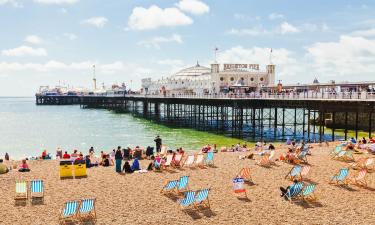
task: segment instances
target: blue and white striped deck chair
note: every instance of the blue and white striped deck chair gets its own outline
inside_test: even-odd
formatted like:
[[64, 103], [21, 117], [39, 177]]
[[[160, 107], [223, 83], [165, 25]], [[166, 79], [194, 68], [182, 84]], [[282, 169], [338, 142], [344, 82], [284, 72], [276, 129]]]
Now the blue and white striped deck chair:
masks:
[[297, 158], [301, 160], [305, 163], [308, 163], [307, 158], [307, 156], [308, 152], [303, 150], [304, 151], [302, 151], [298, 154]]
[[303, 182], [299, 182], [293, 185], [293, 186], [289, 188], [286, 194], [286, 196], [290, 202], [293, 200], [297, 199], [300, 195], [302, 191], [304, 184]]
[[62, 211], [59, 219], [60, 224], [68, 224], [72, 222], [76, 222], [78, 219], [77, 214], [78, 216], [78, 212], [79, 202], [77, 201], [69, 201], [67, 202], [66, 202], [64, 207]]
[[79, 220], [82, 222], [86, 220], [91, 220], [92, 222], [96, 222], [96, 216], [95, 205], [96, 199], [94, 198], [90, 198], [92, 199], [83, 199], [80, 204], [79, 213]]
[[347, 182], [347, 178], [349, 170], [348, 168], [341, 168], [338, 173], [339, 174], [337, 174], [331, 178], [330, 182], [329, 183], [337, 182], [335, 183], [337, 184], [345, 184], [346, 186]]
[[289, 176], [290, 181], [291, 180], [295, 179], [298, 175], [300, 175], [301, 170], [301, 166], [299, 165], [295, 165], [289, 172], [285, 177], [286, 180]]
[[188, 190], [188, 184], [189, 176], [184, 176], [180, 177], [177, 187], [177, 192], [180, 193]]
[[178, 181], [179, 180], [170, 180], [172, 181], [168, 181], [163, 187], [161, 191], [161, 193], [169, 193], [169, 192], [174, 190], [176, 188]]
[[314, 184], [308, 184], [308, 186], [307, 184], [303, 190], [302, 195], [303, 200], [308, 201], [314, 201], [316, 200], [316, 196], [315, 196], [314, 192], [316, 185]]
[[181, 207], [181, 208], [185, 208], [193, 205], [193, 204], [195, 200], [195, 196], [196, 192], [194, 191], [188, 191], [186, 192], [185, 193], [184, 198], [178, 201]]
[[36, 199], [43, 201], [44, 199], [44, 187], [43, 180], [32, 180], [31, 183], [31, 200], [33, 203], [33, 200], [38, 200]]
[[210, 151], [211, 152], [208, 152], [206, 156], [205, 163], [206, 165], [210, 165], [213, 166], [214, 164], [214, 158], [213, 160], [214, 156], [214, 152]]
[[203, 189], [198, 192], [195, 198], [195, 199], [194, 203], [196, 207], [201, 206], [205, 207], [210, 208], [210, 205], [208, 197], [209, 195], [209, 190], [211, 189], [207, 188], [205, 189]]

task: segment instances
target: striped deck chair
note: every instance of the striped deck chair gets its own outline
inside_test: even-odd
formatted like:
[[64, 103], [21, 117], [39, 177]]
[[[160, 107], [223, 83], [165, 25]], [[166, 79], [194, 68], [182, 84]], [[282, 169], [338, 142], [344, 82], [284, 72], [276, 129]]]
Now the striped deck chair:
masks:
[[15, 186], [15, 195], [14, 200], [15, 198], [16, 203], [21, 202], [26, 204], [28, 198], [28, 194], [27, 181], [23, 180], [19, 180], [21, 181], [16, 181]]
[[294, 200], [298, 199], [300, 197], [304, 184], [303, 182], [300, 182], [296, 183], [288, 189], [287, 193], [286, 194], [287, 199], [291, 202]]
[[172, 166], [176, 168], [181, 167], [182, 154], [176, 154], [172, 163]]
[[252, 179], [251, 175], [251, 171], [250, 168], [246, 167], [247, 168], [242, 168], [238, 174], [238, 176], [242, 178], [246, 181], [249, 182], [253, 182]]
[[310, 171], [311, 167], [312, 166], [306, 165], [302, 167], [300, 174], [300, 180], [302, 180], [304, 176], [305, 177]]
[[341, 157], [338, 159], [345, 161], [355, 161], [353, 154], [355, 152], [351, 150], [347, 150], [349, 151], [345, 151], [347, 152]]
[[194, 166], [196, 166], [202, 168], [204, 167], [204, 155], [202, 154], [198, 154], [195, 161]]
[[163, 169], [165, 169], [170, 168], [172, 163], [173, 155], [170, 154], [166, 156], [166, 160], [163, 165]]
[[59, 222], [61, 224], [70, 224], [78, 221], [78, 212], [79, 202], [75, 200], [76, 201], [69, 201], [65, 203], [63, 210], [62, 210], [60, 215]]
[[348, 168], [343, 168], [341, 169], [340, 169], [338, 173], [334, 176], [331, 179], [329, 183], [331, 184], [335, 182], [337, 184], [345, 184], [346, 186], [347, 182], [347, 178], [349, 170]]
[[159, 192], [164, 193], [169, 193], [169, 192], [174, 190], [176, 188], [178, 181], [179, 180], [173, 180], [169, 181], [168, 180], [165, 184], [164, 182], [164, 185], [161, 191]]
[[35, 180], [31, 181], [31, 201], [33, 202], [35, 200], [40, 200], [42, 203], [44, 200], [44, 189], [43, 180]]
[[367, 169], [368, 172], [371, 172], [373, 170], [374, 166], [373, 167], [374, 162], [374, 158], [368, 158], [364, 164], [364, 168]]
[[184, 166], [186, 166], [191, 167], [193, 164], [195, 159], [194, 155], [188, 155], [188, 156], [185, 161], [183, 165]]
[[184, 176], [180, 177], [180, 178], [178, 182], [177, 188], [177, 192], [180, 193], [187, 191], [189, 188], [188, 186], [189, 176]]
[[357, 176], [354, 177], [350, 179], [349, 180], [350, 183], [355, 185], [367, 187], [367, 183], [366, 179], [367, 171], [366, 169], [363, 169], [358, 172]]
[[92, 199], [83, 199], [80, 204], [78, 215], [79, 219], [81, 222], [82, 223], [85, 221], [91, 221], [95, 223], [96, 221], [96, 214], [95, 205], [96, 199], [94, 198], [90, 198]]
[[180, 203], [181, 208], [186, 208], [190, 206], [194, 206], [193, 205], [195, 199], [195, 196], [196, 192], [194, 191], [188, 191], [184, 193], [184, 198], [179, 200], [178, 201], [179, 205]]
[[269, 157], [268, 155], [264, 155], [258, 162], [256, 162], [257, 165], [265, 167], [270, 167], [271, 165], [270, 160], [269, 162]]
[[201, 206], [205, 208], [210, 208], [209, 197], [208, 199], [210, 189], [208, 188], [207, 188], [199, 191], [196, 195], [194, 202], [194, 206], [197, 207]]
[[316, 197], [314, 193], [316, 185], [314, 184], [307, 184], [304, 188], [301, 195], [302, 199], [306, 201], [316, 201]]
[[342, 151], [342, 146], [336, 146], [335, 149], [329, 154], [333, 157], [335, 157], [338, 153]]
[[309, 152], [305, 151], [301, 151], [297, 156], [298, 159], [305, 163], [308, 163], [307, 158], [307, 153]]
[[285, 177], [285, 179], [290, 178], [288, 179], [293, 180], [299, 176], [302, 168], [300, 165], [295, 165], [288, 173]]
[[364, 165], [368, 158], [361, 158], [356, 161], [351, 163], [349, 163], [349, 167], [352, 169], [359, 169], [364, 167]]
[[345, 156], [343, 155], [345, 155], [347, 151], [343, 150], [341, 151], [332, 157], [334, 159], [339, 159], [343, 157]]
[[214, 152], [210, 151], [211, 152], [208, 152], [206, 156], [205, 163], [207, 166], [214, 166]]

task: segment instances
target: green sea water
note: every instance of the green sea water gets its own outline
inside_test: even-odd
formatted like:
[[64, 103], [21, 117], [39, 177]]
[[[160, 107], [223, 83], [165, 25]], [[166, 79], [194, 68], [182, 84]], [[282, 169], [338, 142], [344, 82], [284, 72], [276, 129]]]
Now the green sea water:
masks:
[[230, 146], [239, 142], [243, 143], [243, 140], [236, 139], [210, 133], [197, 131], [192, 129], [172, 128], [165, 126], [143, 119], [134, 117], [128, 114], [121, 114], [106, 110], [94, 109], [81, 109], [78, 105], [68, 106], [35, 106], [35, 98], [0, 98], [0, 159], [7, 152], [14, 158], [20, 158], [32, 156], [39, 156], [44, 148], [53, 155], [58, 147], [70, 151], [77, 149], [85, 153], [92, 145], [97, 152], [102, 150], [108, 152], [119, 145], [125, 147], [129, 145], [134, 148], [137, 145], [144, 147], [150, 146], [154, 146], [154, 139], [156, 135], [160, 135], [165, 145], [172, 149], [182, 147], [187, 150], [197, 150], [207, 144], [217, 144], [218, 147], [223, 146]]

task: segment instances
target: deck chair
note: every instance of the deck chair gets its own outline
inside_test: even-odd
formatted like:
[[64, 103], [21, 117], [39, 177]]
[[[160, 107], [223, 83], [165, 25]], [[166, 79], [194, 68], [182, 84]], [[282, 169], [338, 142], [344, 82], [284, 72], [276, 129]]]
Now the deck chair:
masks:
[[206, 156], [205, 163], [207, 166], [213, 166], [214, 164], [214, 152], [210, 151], [211, 152], [208, 152]]
[[44, 201], [44, 189], [43, 180], [34, 180], [32, 181], [31, 182], [31, 202], [38, 201], [38, 200], [43, 203]]
[[172, 163], [172, 166], [176, 168], [181, 167], [182, 154], [176, 154]]
[[299, 182], [297, 183], [296, 183], [288, 189], [287, 193], [286, 194], [287, 199], [291, 202], [294, 200], [295, 200], [299, 198], [303, 188], [304, 184], [303, 182]]
[[246, 167], [247, 168], [242, 168], [238, 174], [238, 177], [240, 177], [244, 179], [244, 181], [250, 182], [254, 182], [252, 181], [251, 172], [250, 168]]
[[73, 223], [78, 222], [79, 218], [78, 217], [78, 212], [79, 202], [77, 201], [69, 201], [65, 203], [63, 210], [62, 210], [59, 218], [59, 222], [61, 225], [64, 224], [71, 224], [73, 221]]
[[335, 157], [338, 153], [342, 151], [342, 146], [336, 146], [335, 149], [329, 154], [333, 157]]
[[357, 176], [354, 177], [350, 179], [349, 180], [350, 183], [356, 185], [360, 186], [367, 187], [367, 183], [366, 179], [367, 171], [366, 169], [363, 169], [358, 172]]
[[338, 173], [334, 176], [331, 179], [329, 183], [331, 184], [335, 182], [337, 184], [341, 184], [339, 183], [347, 185], [347, 178], [349, 170], [348, 168], [343, 168], [341, 169], [340, 169]]
[[349, 163], [349, 167], [352, 169], [359, 169], [364, 167], [364, 165], [368, 158], [361, 158], [356, 161], [351, 163]]
[[349, 151], [345, 151], [347, 152], [341, 157], [338, 159], [345, 161], [355, 161], [354, 157], [353, 156], [354, 151], [350, 150], [347, 150]]
[[305, 201], [316, 201], [316, 197], [314, 193], [316, 185], [314, 184], [307, 184], [304, 188], [301, 194], [302, 199]]
[[195, 159], [194, 155], [188, 155], [187, 159], [185, 160], [183, 166], [186, 166], [191, 167], [193, 164]]
[[305, 177], [310, 171], [311, 167], [312, 166], [306, 165], [302, 167], [300, 174], [300, 180], [302, 180], [304, 176]]
[[189, 176], [184, 176], [180, 177], [180, 178], [177, 185], [177, 192], [180, 193], [181, 193], [188, 190], [189, 189], [188, 186]]
[[339, 159], [343, 157], [345, 156], [343, 155], [345, 155], [347, 151], [343, 150], [339, 152], [332, 157], [332, 159]]
[[307, 158], [307, 153], [309, 152], [305, 151], [301, 151], [297, 156], [297, 158], [303, 162], [304, 163], [308, 163]]
[[91, 221], [95, 223], [96, 221], [96, 214], [95, 205], [96, 199], [94, 198], [90, 198], [92, 199], [83, 199], [80, 204], [78, 215], [80, 222], [82, 223], [85, 221]]
[[373, 167], [374, 162], [374, 158], [368, 158], [364, 164], [364, 168], [367, 169], [368, 172], [371, 172], [373, 170], [374, 166]]
[[202, 168], [204, 167], [204, 155], [202, 154], [198, 154], [195, 161], [194, 166], [196, 166]]
[[178, 202], [181, 208], [186, 208], [192, 206], [193, 206], [193, 204], [195, 200], [195, 196], [196, 192], [194, 191], [188, 191], [184, 193], [184, 198], [180, 200], [178, 200]]
[[194, 202], [194, 206], [197, 207], [201, 207], [199, 206], [206, 208], [210, 208], [209, 197], [208, 199], [210, 189], [208, 188], [207, 188], [199, 191], [196, 195]]
[[270, 167], [271, 165], [270, 160], [269, 162], [269, 157], [268, 155], [264, 155], [258, 162], [256, 162], [257, 165], [265, 167]]
[[15, 186], [15, 197], [14, 197], [16, 204], [18, 203], [22, 203], [26, 204], [27, 203], [28, 195], [27, 181], [23, 180], [19, 180], [21, 181], [16, 181]]
[[155, 172], [162, 172], [162, 160], [160, 159], [161, 160], [156, 160], [155, 158], [154, 162], [154, 166]]
[[290, 178], [288, 179], [293, 180], [299, 176], [302, 168], [300, 165], [295, 165], [289, 172], [285, 177], [285, 179]]
[[167, 181], [164, 185], [161, 191], [159, 192], [164, 193], [169, 193], [169, 192], [174, 190], [176, 188], [178, 181], [179, 180], [170, 180], [172, 181]]
[[163, 165], [163, 169], [165, 169], [170, 168], [172, 163], [173, 155], [169, 154], [168, 156], [167, 154], [166, 160]]

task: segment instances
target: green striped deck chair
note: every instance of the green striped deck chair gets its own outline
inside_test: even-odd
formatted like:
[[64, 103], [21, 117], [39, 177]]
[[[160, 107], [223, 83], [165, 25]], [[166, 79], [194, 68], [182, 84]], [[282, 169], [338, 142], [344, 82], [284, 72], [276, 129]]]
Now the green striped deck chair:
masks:
[[33, 202], [35, 200], [39, 200], [43, 202], [44, 200], [44, 189], [43, 180], [32, 180], [31, 183], [31, 201]]
[[78, 212], [79, 202], [75, 200], [76, 201], [69, 201], [65, 203], [63, 210], [62, 210], [60, 215], [59, 222], [61, 225], [64, 224], [69, 224], [74, 223], [78, 221]]
[[90, 198], [92, 199], [83, 199], [80, 204], [79, 211], [79, 219], [81, 222], [82, 223], [85, 221], [91, 221], [95, 223], [96, 221], [96, 214], [95, 205], [96, 199], [94, 198]]
[[187, 191], [186, 193], [185, 191], [184, 198], [178, 201], [179, 204], [181, 208], [186, 208], [192, 206], [193, 206], [193, 204], [195, 200], [195, 196], [196, 192], [194, 191]]
[[24, 180], [19, 180], [21, 181], [16, 181], [15, 186], [15, 195], [14, 200], [15, 198], [16, 203], [21, 202], [26, 203], [28, 198], [28, 193], [27, 182]]
[[180, 193], [185, 191], [189, 189], [188, 186], [189, 176], [183, 176], [181, 177], [180, 177], [177, 187], [177, 192]]
[[335, 157], [338, 153], [342, 151], [342, 146], [336, 146], [335, 149], [329, 154], [333, 157]]
[[170, 180], [172, 181], [168, 181], [164, 186], [160, 192], [163, 193], [169, 193], [169, 192], [174, 190], [176, 188], [178, 181], [179, 180]]
[[202, 206], [206, 208], [210, 208], [209, 198], [208, 200], [208, 198], [210, 189], [208, 188], [200, 190], [198, 193], [197, 193], [194, 201], [194, 205], [197, 207]]
[[295, 200], [299, 198], [303, 188], [304, 184], [303, 182], [299, 182], [297, 183], [296, 183], [288, 189], [287, 193], [286, 194], [287, 199], [291, 202], [294, 200]]
[[316, 201], [316, 197], [314, 193], [316, 185], [314, 184], [308, 184], [308, 186], [307, 184], [303, 190], [302, 195], [303, 200], [308, 201]]
[[344, 184], [346, 185], [347, 183], [347, 178], [349, 170], [348, 168], [344, 168], [340, 169], [338, 173], [334, 176], [331, 179], [329, 183]]

